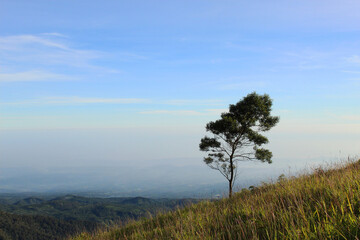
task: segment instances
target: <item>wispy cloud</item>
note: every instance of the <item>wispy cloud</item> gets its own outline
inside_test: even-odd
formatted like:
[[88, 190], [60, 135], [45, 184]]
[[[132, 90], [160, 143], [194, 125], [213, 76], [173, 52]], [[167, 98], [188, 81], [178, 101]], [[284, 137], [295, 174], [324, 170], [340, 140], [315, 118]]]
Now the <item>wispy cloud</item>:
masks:
[[197, 115], [203, 115], [200, 112], [192, 110], [152, 110], [148, 111], [143, 111], [138, 113], [143, 114], [156, 114], [173, 115], [192, 115], [190, 116]]
[[[72, 49], [64, 44], [65, 43], [61, 43], [58, 41], [52, 40], [43, 36], [29, 35], [13, 35], [15, 36], [10, 36], [0, 37], [0, 49], [3, 50], [16, 51], [23, 50], [25, 46], [27, 46], [31, 44], [33, 44], [56, 48], [64, 50], [69, 50], [71, 51]], [[53, 34], [49, 36], [60, 36], [57, 34], [55, 35]]]
[[347, 61], [351, 63], [360, 64], [360, 56], [356, 55], [354, 55], [345, 59], [347, 60]]
[[206, 109], [201, 111], [189, 110], [154, 110], [138, 112], [141, 114], [150, 114], [173, 115], [193, 116], [210, 115], [218, 115], [222, 113], [227, 111], [227, 109]]
[[256, 39], [241, 39], [241, 41], [237, 43], [229, 41], [227, 41], [222, 44], [224, 48], [228, 49], [232, 49], [241, 51], [248, 52], [260, 53], [269, 52], [275, 50], [271, 47], [263, 46], [259, 44], [254, 40]]
[[73, 80], [77, 79], [76, 77], [72, 76], [51, 73], [49, 72], [41, 71], [33, 70], [35, 71], [31, 71], [12, 73], [0, 73], [0, 82], [23, 82], [44, 81], [60, 81]]
[[3, 105], [13, 105], [34, 104], [45, 104], [43, 105], [52, 104], [132, 104], [149, 103], [150, 101], [151, 100], [140, 98], [91, 98], [72, 96], [74, 97], [50, 97], [34, 100], [28, 100], [24, 101], [14, 102], [0, 103]]
[[220, 115], [221, 113], [228, 112], [228, 109], [224, 108], [220, 109], [206, 109], [206, 113], [207, 112], [210, 114]]
[[360, 71], [344, 70], [342, 72], [346, 73], [355, 74], [360, 74]]
[[83, 104], [94, 103], [102, 103], [119, 104], [123, 104], [144, 103], [148, 103], [149, 101], [148, 99], [138, 98], [93, 98], [73, 97], [51, 97], [53, 98], [48, 98], [48, 103], [60, 103], [62, 104], [66, 103], [73, 104], [80, 104], [85, 103]]
[[76, 45], [72, 42], [70, 37], [54, 32], [56, 33], [45, 33], [33, 35], [20, 35], [0, 36], [0, 66], [5, 66], [13, 71], [19, 72], [34, 71], [34, 69], [47, 69], [50, 67], [54, 67], [60, 70], [65, 69], [85, 70], [86, 71], [97, 72], [100, 74], [107, 74], [119, 73], [124, 72], [117, 68], [112, 68], [104, 65], [101, 61], [108, 60], [125, 62], [142, 61], [149, 58], [144, 55], [127, 51], [119, 52], [109, 52], [86, 48]]
[[219, 87], [222, 90], [231, 90], [244, 89], [248, 90], [249, 89], [253, 90], [266, 87], [267, 86], [266, 82], [262, 81], [243, 81], [245, 82], [232, 83], [224, 84]]
[[201, 65], [206, 64], [206, 65], [211, 64], [223, 64], [231, 62], [238, 62], [242, 59], [238, 58], [222, 58], [218, 57], [220, 58], [187, 58], [171, 60], [162, 60], [161, 62], [169, 64], [182, 64], [186, 65], [191, 64], [197, 64]]
[[173, 99], [171, 100], [166, 100], [162, 102], [162, 104], [171, 105], [213, 105], [222, 105], [223, 103], [223, 101], [222, 100], [212, 99]]
[[60, 33], [54, 32], [51, 32], [47, 33], [42, 33], [41, 35], [49, 36], [53, 36], [65, 38], [68, 38], [68, 36]]
[[339, 117], [344, 120], [353, 121], [360, 121], [360, 115], [346, 115]]
[[66, 66], [88, 68], [93, 68], [100, 67], [93, 63], [93, 60], [99, 59], [105, 57], [108, 53], [98, 51], [73, 47], [67, 38], [58, 33], [46, 33], [48, 34], [30, 35], [23, 35], [1, 36], [0, 39], [0, 55], [1, 59], [0, 63], [5, 64], [19, 70], [19, 66], [30, 68], [42, 68], [49, 65], [60, 66]]
[[276, 61], [281, 64], [281, 68], [287, 69], [308, 70], [313, 70], [332, 67], [338, 65], [341, 59], [338, 52], [334, 51], [323, 51], [312, 49], [300, 49], [296, 51], [280, 51], [281, 54], [276, 58]]
[[261, 80], [262, 76], [258, 76], [254, 75], [252, 76], [234, 76], [221, 78], [215, 81], [209, 82], [207, 82], [208, 86], [210, 84], [220, 90], [237, 90], [239, 89], [252, 91], [258, 89], [264, 88], [268, 86], [268, 84], [266, 81], [258, 80], [260, 78]]
[[[274, 129], [274, 133], [278, 133], [299, 134], [312, 134], [310, 135], [317, 134], [360, 134], [360, 123], [340, 123], [336, 124], [326, 123], [314, 123], [307, 121], [303, 122], [295, 121], [287, 121], [285, 122], [280, 122], [279, 126]], [[295, 129], [294, 126], [298, 126]]]
[[119, 59], [119, 60], [123, 61], [127, 61], [142, 60], [147, 60], [148, 58], [149, 57], [144, 55], [128, 52], [120, 52], [116, 53], [116, 54]]
[[[45, 97], [14, 102], [4, 102], [0, 103], [0, 104], [5, 105], [28, 105], [51, 104], [93, 104], [97, 103], [102, 104], [148, 104], [178, 106], [216, 106], [223, 105], [220, 100], [213, 100], [209, 99], [199, 100], [193, 100], [179, 99], [171, 100], [173, 99], [165, 100], [148, 99], [144, 98], [114, 98], [92, 97], [70, 96], [53, 96], [49, 97]], [[206, 112], [209, 113], [218, 111], [220, 109], [207, 109]], [[158, 111], [142, 112], [145, 113], [161, 113], [162, 110]]]

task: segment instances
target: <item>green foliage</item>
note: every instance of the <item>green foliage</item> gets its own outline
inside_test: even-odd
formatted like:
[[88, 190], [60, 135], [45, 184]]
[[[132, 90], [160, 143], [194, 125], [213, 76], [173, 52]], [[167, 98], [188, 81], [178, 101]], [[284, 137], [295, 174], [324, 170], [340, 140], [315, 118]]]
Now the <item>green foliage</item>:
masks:
[[152, 199], [139, 197], [119, 198], [90, 198], [68, 195], [48, 200], [37, 199], [34, 204], [34, 198], [23, 199], [13, 204], [0, 205], [0, 210], [12, 213], [19, 214], [51, 216], [59, 219], [68, 220], [88, 220], [100, 223], [108, 224], [114, 222], [125, 222], [130, 219], [137, 219], [148, 216], [150, 214], [155, 214], [162, 211], [167, 211], [184, 206], [197, 200], [187, 199]]
[[280, 117], [271, 116], [272, 101], [267, 94], [259, 95], [254, 92], [245, 97], [236, 104], [231, 104], [229, 108], [229, 112], [221, 114], [221, 119], [211, 122], [206, 125], [206, 130], [214, 135], [213, 137], [206, 136], [202, 138], [199, 147], [201, 151], [208, 152], [208, 156], [204, 158], [204, 162], [211, 168], [219, 171], [229, 182], [229, 195], [231, 198], [232, 189], [236, 176], [236, 167], [238, 161], [258, 160], [262, 162], [266, 162], [271, 163], [272, 153], [267, 149], [260, 147], [268, 142], [268, 138], [259, 133], [268, 131], [278, 123]]
[[125, 223], [131, 219], [137, 219], [151, 215], [155, 215], [160, 212], [164, 212], [185, 206], [198, 200], [186, 199], [151, 199], [139, 197], [119, 198], [89, 198], [69, 195], [47, 200], [33, 197], [22, 199], [14, 202], [13, 199], [5, 198], [0, 206], [0, 210], [8, 212], [0, 213], [0, 240], [5, 239], [59, 239], [85, 231], [91, 231], [121, 222]]
[[250, 190], [245, 189], [236, 194], [232, 198], [224, 199], [214, 202], [204, 201], [186, 208], [152, 218], [130, 223], [124, 227], [119, 227], [95, 234], [84, 234], [75, 238], [77, 240], [91, 239], [95, 240], [136, 239], [147, 239], [151, 240], [162, 239], [222, 239], [226, 240], [239, 239], [360, 239], [360, 161], [334, 166], [329, 170], [319, 168], [312, 174], [306, 174], [296, 177], [286, 178], [282, 176], [279, 181], [273, 184], [264, 184]]
[[93, 231], [99, 228], [99, 225], [93, 222], [84, 221], [66, 220], [60, 220], [52, 217], [19, 215], [0, 212], [0, 239], [3, 240], [37, 240], [60, 239], [64, 239], [73, 235], [78, 234], [85, 231], [88, 232]]

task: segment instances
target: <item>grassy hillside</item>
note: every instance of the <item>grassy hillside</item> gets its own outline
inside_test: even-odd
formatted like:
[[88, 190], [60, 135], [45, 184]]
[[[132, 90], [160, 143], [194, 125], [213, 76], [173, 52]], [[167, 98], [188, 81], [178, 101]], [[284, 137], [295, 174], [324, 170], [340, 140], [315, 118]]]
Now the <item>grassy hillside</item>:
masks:
[[215, 202], [205, 201], [180, 210], [157, 216], [155, 218], [133, 222], [124, 227], [114, 228], [104, 232], [100, 232], [95, 235], [84, 234], [73, 239], [75, 240], [88, 239], [202, 239], [344, 239], [359, 239], [360, 233], [360, 159], [359, 161], [346, 163], [327, 169], [317, 169], [311, 174], [305, 174], [287, 179], [281, 179], [273, 184], [265, 184], [251, 190], [243, 190], [235, 195], [232, 199], [225, 199]]

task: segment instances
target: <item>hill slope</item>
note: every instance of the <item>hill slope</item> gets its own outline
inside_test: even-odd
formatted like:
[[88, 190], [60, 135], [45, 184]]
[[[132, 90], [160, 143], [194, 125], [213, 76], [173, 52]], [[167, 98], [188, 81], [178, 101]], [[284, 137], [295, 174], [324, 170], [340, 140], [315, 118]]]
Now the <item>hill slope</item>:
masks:
[[313, 174], [304, 174], [296, 178], [282, 179], [273, 184], [265, 184], [251, 190], [244, 190], [237, 194], [231, 199], [225, 199], [215, 202], [202, 202], [184, 209], [157, 216], [151, 219], [133, 222], [123, 227], [116, 228], [93, 235], [85, 233], [73, 239], [79, 240], [84, 239], [230, 239], [358, 239], [360, 235], [360, 159], [359, 161], [332, 167], [330, 170], [316, 169]]
[[194, 199], [152, 199], [137, 197], [109, 198], [92, 198], [70, 195], [66, 195], [46, 200], [35, 197], [30, 197], [16, 201], [15, 203], [0, 204], [0, 211], [21, 215], [35, 215], [50, 216], [62, 220], [69, 220], [90, 221], [104, 224], [108, 224], [114, 222], [125, 222], [129, 219], [138, 219], [159, 212], [163, 212], [175, 209], [179, 207], [185, 206], [198, 201]]
[[71, 220], [60, 220], [53, 217], [41, 216], [33, 216], [12, 214], [3, 212], [0, 211], [0, 239], [3, 240], [34, 240], [63, 239], [69, 236], [77, 234], [81, 232], [88, 231], [93, 231], [99, 228], [99, 224], [91, 222]]

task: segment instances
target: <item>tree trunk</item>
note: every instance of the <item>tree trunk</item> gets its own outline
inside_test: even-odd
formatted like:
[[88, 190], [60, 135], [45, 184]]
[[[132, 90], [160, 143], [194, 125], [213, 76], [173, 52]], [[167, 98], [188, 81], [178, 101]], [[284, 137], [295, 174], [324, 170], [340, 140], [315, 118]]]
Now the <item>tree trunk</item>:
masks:
[[234, 172], [233, 157], [235, 150], [235, 148], [233, 148], [232, 153], [230, 157], [230, 169], [231, 173], [230, 171], [229, 187], [229, 198], [233, 197], [232, 196], [232, 190], [234, 178]]
[[232, 196], [232, 180], [229, 180], [229, 198], [233, 197]]

